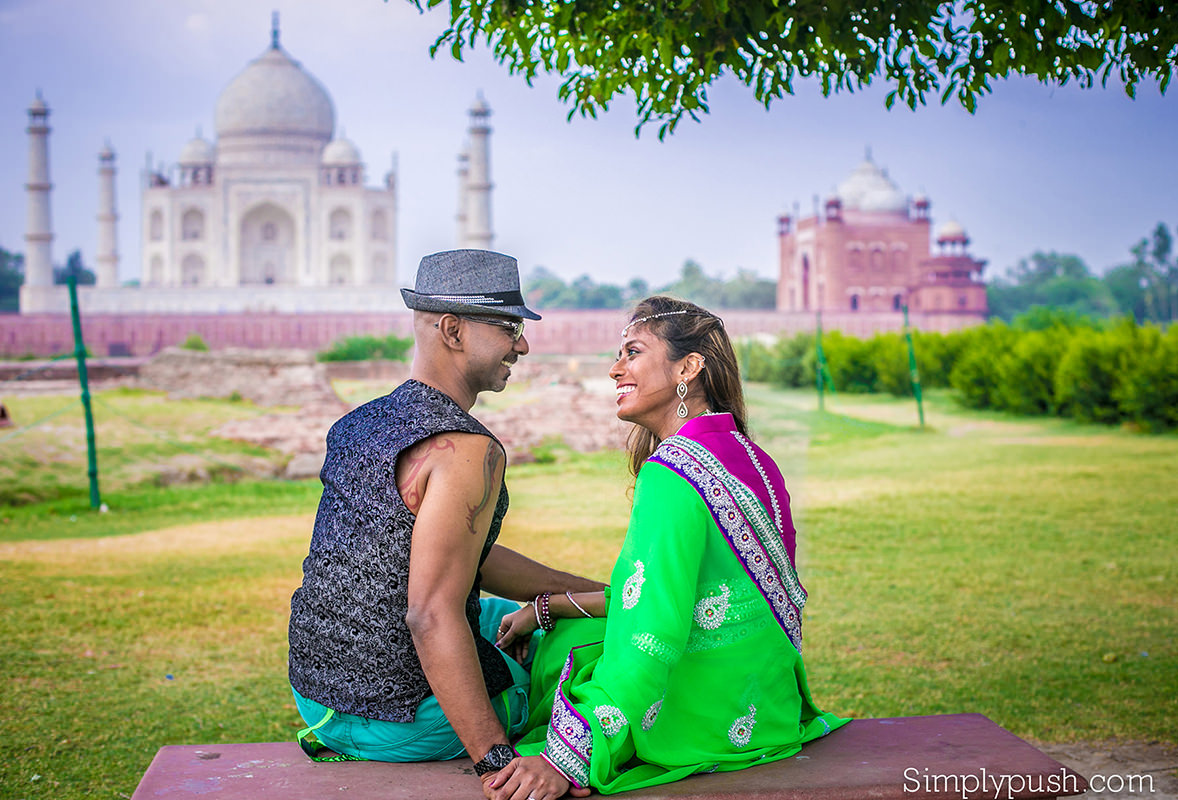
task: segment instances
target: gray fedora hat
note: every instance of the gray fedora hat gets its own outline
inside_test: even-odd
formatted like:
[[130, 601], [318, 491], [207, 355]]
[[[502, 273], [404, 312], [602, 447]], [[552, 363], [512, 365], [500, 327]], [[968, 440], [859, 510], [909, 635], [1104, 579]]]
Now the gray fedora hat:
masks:
[[422, 258], [417, 271], [414, 290], [400, 289], [405, 302], [410, 309], [430, 312], [459, 314], [484, 314], [519, 317], [534, 320], [541, 319], [540, 315], [526, 307], [521, 293], [517, 259], [509, 256], [487, 250], [463, 249], [435, 253]]

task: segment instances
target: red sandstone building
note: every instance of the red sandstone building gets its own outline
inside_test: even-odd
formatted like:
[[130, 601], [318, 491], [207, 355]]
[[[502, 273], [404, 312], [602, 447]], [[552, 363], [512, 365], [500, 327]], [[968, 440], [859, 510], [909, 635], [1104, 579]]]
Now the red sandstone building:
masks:
[[779, 311], [887, 312], [900, 310], [906, 304], [911, 311], [984, 320], [987, 312], [986, 290], [980, 275], [986, 263], [967, 254], [968, 237], [962, 227], [952, 220], [940, 226], [936, 233], [937, 252], [931, 252], [930, 203], [923, 195], [910, 200], [868, 156], [825, 202], [824, 213], [796, 220], [787, 215], [779, 218], [780, 275], [776, 305]]

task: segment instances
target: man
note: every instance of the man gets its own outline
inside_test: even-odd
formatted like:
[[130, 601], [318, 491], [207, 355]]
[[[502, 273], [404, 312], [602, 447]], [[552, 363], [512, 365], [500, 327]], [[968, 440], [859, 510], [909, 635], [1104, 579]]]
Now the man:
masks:
[[486, 779], [516, 756], [507, 738], [527, 721], [527, 672], [493, 645], [498, 618], [519, 606], [503, 600], [479, 600], [480, 590], [521, 602], [544, 592], [597, 591], [603, 584], [543, 566], [495, 543], [508, 504], [502, 446], [484, 426], [467, 413], [481, 391], [503, 391], [516, 361], [530, 350], [523, 333], [524, 319], [541, 319], [523, 303], [516, 259], [484, 250], [457, 250], [426, 256], [419, 265], [414, 291], [402, 289], [405, 304], [414, 311], [415, 352], [410, 379], [386, 396], [355, 409], [333, 425], [321, 477], [324, 485], [301, 585], [291, 600], [289, 675], [299, 711], [317, 738], [339, 754], [373, 760], [402, 761], [445, 759], [468, 754]]

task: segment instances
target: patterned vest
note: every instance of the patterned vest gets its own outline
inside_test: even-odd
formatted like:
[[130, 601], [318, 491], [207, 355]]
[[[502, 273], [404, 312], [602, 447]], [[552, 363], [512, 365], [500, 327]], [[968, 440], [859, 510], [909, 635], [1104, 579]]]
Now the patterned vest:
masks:
[[[327, 435], [327, 453], [321, 476], [324, 487], [315, 522], [308, 555], [303, 564], [304, 580], [292, 597], [289, 631], [289, 679], [300, 695], [340, 712], [394, 722], [412, 722], [419, 703], [431, 693], [405, 621], [411, 540], [415, 517], [403, 503], [395, 482], [395, 465], [401, 451], [435, 434], [453, 431], [494, 436], [443, 392], [411, 379], [390, 393], [350, 412], [334, 424]], [[512, 684], [503, 655], [479, 633], [479, 578], [477, 573], [465, 609], [474, 637], [488, 693], [493, 697]], [[480, 567], [497, 537], [508, 506], [508, 491], [502, 487], [480, 560]]]

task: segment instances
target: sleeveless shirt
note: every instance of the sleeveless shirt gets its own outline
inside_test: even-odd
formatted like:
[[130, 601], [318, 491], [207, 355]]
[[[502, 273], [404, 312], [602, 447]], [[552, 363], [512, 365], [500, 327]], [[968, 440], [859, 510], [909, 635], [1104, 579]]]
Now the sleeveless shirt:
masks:
[[[392, 722], [413, 722], [418, 704], [431, 693], [406, 623], [410, 548], [415, 516], [404, 504], [395, 481], [396, 458], [407, 448], [438, 433], [461, 432], [496, 437], [443, 392], [412, 379], [385, 396], [358, 407], [334, 423], [327, 436], [327, 455], [320, 476], [324, 487], [314, 525], [308, 556], [303, 563], [303, 581], [292, 597], [289, 630], [289, 679], [295, 691], [336, 711]], [[495, 697], [513, 682], [502, 653], [479, 634], [479, 576], [477, 572], [465, 605], [489, 696]], [[483, 563], [497, 537], [508, 506], [507, 485], [502, 486], [479, 564]]]

